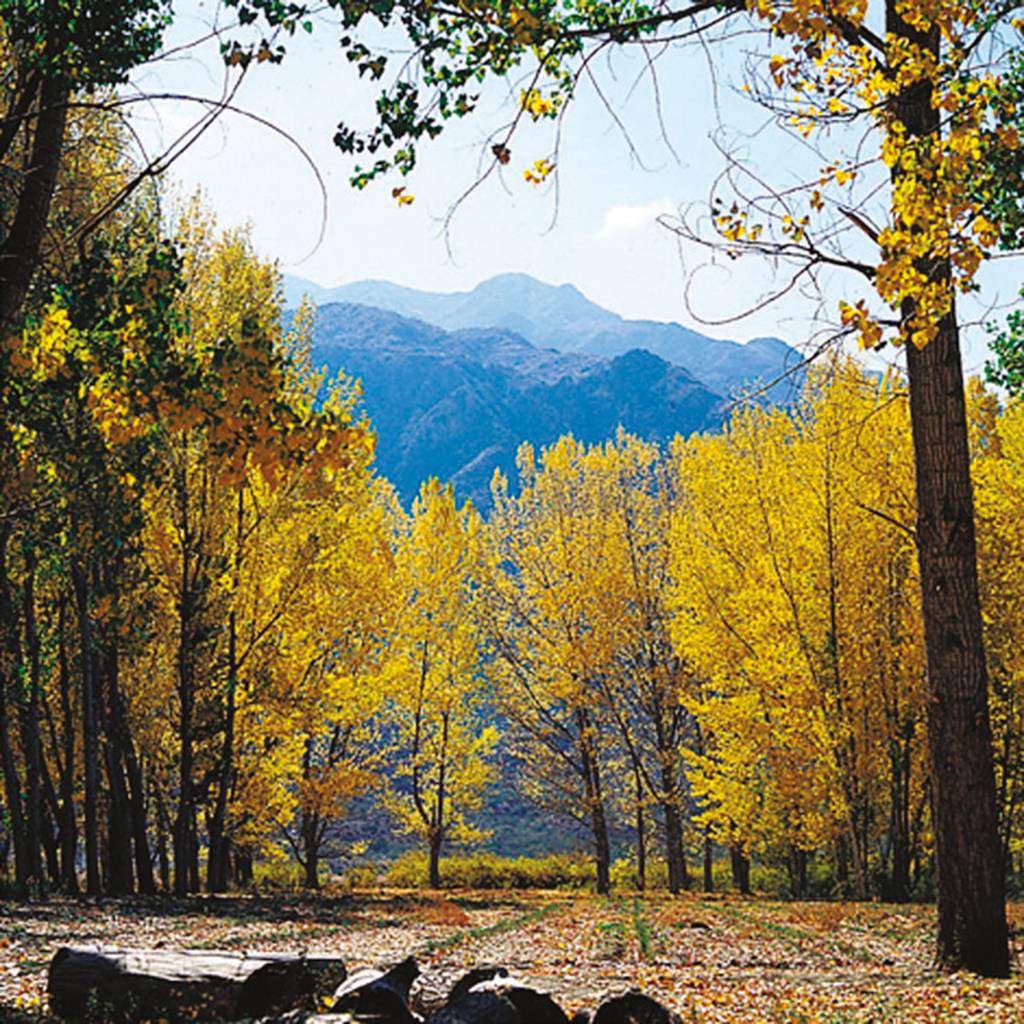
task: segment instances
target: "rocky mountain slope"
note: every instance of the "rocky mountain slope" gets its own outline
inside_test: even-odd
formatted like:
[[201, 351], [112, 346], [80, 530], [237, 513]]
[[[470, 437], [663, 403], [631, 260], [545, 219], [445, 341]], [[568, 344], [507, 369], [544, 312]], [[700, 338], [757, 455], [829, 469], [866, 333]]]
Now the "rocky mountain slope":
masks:
[[422, 480], [430, 474], [453, 482], [460, 494], [486, 506], [491, 478], [496, 468], [512, 475], [516, 450], [524, 440], [542, 446], [570, 432], [583, 441], [596, 442], [613, 436], [618, 426], [647, 438], [662, 440], [720, 426], [726, 406], [721, 396], [695, 379], [687, 371], [647, 351], [633, 350], [609, 358], [582, 352], [561, 352], [537, 347], [515, 333], [501, 328], [468, 328], [451, 331], [380, 309], [349, 303], [330, 303], [319, 306], [314, 327], [314, 358], [317, 363], [361, 379], [365, 407], [378, 433], [377, 467], [394, 483], [405, 502], [414, 497]]

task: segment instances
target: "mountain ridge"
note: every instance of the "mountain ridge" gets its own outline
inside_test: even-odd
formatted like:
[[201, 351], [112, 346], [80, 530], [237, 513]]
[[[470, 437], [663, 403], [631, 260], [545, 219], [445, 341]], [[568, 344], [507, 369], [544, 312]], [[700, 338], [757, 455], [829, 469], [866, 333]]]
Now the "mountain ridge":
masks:
[[319, 304], [342, 301], [383, 309], [451, 331], [473, 328], [500, 329], [515, 333], [538, 348], [609, 358], [642, 348], [687, 371], [698, 380], [724, 397], [734, 398], [746, 391], [764, 389], [764, 399], [781, 405], [792, 401], [802, 384], [802, 354], [779, 338], [759, 337], [744, 344], [709, 337], [675, 322], [627, 319], [593, 302], [572, 284], [549, 285], [523, 273], [506, 273], [484, 280], [470, 290], [446, 293], [429, 292], [379, 280], [368, 280], [327, 288], [285, 274], [285, 297], [294, 306], [304, 293]]
[[540, 349], [509, 330], [476, 328], [450, 331], [385, 310], [349, 303], [328, 303], [318, 307], [313, 326], [313, 361], [361, 380], [363, 391], [362, 403], [378, 434], [378, 466], [407, 503], [415, 496], [422, 480], [431, 475], [453, 482], [460, 494], [485, 508], [490, 502], [490, 482], [495, 470], [514, 475], [515, 455], [523, 440], [542, 447], [568, 432], [585, 442], [599, 442], [613, 436], [619, 426], [648, 439], [666, 441], [674, 435], [719, 428], [724, 412], [724, 400], [685, 371], [646, 351], [632, 351], [610, 358]]

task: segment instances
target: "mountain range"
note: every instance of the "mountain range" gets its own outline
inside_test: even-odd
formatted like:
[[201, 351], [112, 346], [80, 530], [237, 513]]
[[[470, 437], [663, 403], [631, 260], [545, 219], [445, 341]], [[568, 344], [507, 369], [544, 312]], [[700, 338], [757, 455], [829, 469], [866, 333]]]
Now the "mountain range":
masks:
[[494, 469], [514, 474], [515, 451], [524, 440], [542, 446], [569, 432], [587, 443], [612, 438], [618, 425], [648, 439], [664, 441], [675, 435], [719, 428], [728, 411], [730, 397], [760, 388], [759, 400], [785, 404], [799, 390], [801, 355], [778, 338], [757, 338], [744, 345], [710, 338], [677, 324], [627, 320], [591, 301], [572, 285], [550, 286], [524, 274], [507, 274], [486, 280], [469, 292], [443, 294], [419, 291], [386, 282], [366, 281], [329, 289], [286, 275], [286, 301], [292, 307], [306, 294], [318, 305], [313, 334], [314, 361], [361, 379], [364, 405], [378, 434], [377, 465], [408, 503], [428, 474], [452, 481], [460, 495], [486, 507]]

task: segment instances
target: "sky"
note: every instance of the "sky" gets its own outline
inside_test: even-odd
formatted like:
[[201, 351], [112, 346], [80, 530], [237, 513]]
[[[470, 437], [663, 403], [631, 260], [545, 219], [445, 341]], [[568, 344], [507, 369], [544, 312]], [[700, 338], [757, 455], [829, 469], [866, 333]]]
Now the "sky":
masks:
[[[297, 33], [282, 64], [253, 64], [232, 102], [246, 114], [226, 114], [170, 169], [174, 187], [186, 195], [200, 187], [224, 226], [250, 223], [255, 246], [287, 272], [328, 287], [372, 277], [432, 291], [462, 291], [495, 274], [520, 270], [552, 284], [571, 283], [598, 303], [627, 317], [677, 321], [710, 335], [743, 341], [771, 334], [802, 348], [835, 325], [837, 299], [863, 295], [863, 285], [847, 277], [825, 278], [822, 295], [794, 293], [739, 320], [782, 280], [759, 259], [715, 260], [658, 222], [658, 217], [696, 216], [723, 169], [722, 145], [751, 160], [756, 171], [783, 186], [818, 159], [766, 124], [765, 115], [742, 92], [745, 70], [736, 54], [767, 50], [765, 40], [736, 40], [721, 49], [671, 49], [656, 64], [657, 92], [647, 65], [637, 54], [618, 55], [595, 65], [596, 86], [586, 85], [563, 120], [557, 151], [551, 124], [530, 125], [513, 139], [510, 165], [458, 201], [477, 179], [494, 130], [508, 120], [518, 83], [496, 83], [485, 89], [479, 112], [421, 149], [419, 164], [407, 181], [386, 180], [358, 192], [348, 185], [354, 162], [331, 144], [338, 121], [369, 127], [375, 90], [360, 82], [338, 46], [339, 29], [319, 19], [312, 34]], [[138, 70], [130, 86], [141, 95], [171, 93], [216, 98], [239, 72], [225, 70], [215, 40], [178, 49], [230, 22], [231, 12], [208, 0], [179, 3], [164, 45], [169, 55]], [[146, 150], [155, 153], [196, 120], [202, 106], [176, 99], [135, 104], [132, 120]], [[991, 304], [1012, 301], [1024, 269], [1006, 266], [989, 275], [984, 306], [965, 308], [966, 320], [987, 320]], [[557, 174], [540, 189], [523, 181], [522, 168], [547, 155], [556, 160]], [[967, 370], [979, 370], [986, 356], [983, 331], [973, 327], [964, 335]], [[414, 204], [399, 206], [390, 193], [397, 183], [416, 196]]]

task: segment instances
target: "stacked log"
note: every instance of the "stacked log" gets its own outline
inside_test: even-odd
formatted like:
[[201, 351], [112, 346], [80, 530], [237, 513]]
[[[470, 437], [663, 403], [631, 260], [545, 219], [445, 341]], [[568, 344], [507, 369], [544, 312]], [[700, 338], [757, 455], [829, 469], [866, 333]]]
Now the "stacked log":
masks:
[[500, 966], [477, 967], [453, 984], [442, 1005], [423, 1017], [410, 1006], [411, 985], [421, 972], [412, 956], [385, 969], [363, 969], [348, 977], [339, 958], [278, 953], [238, 953], [211, 951], [115, 950], [87, 947], [67, 947], [58, 951], [50, 966], [49, 991], [51, 1012], [64, 1019], [130, 1024], [151, 1021], [181, 1022], [258, 1020], [258, 1024], [681, 1024], [678, 1017], [654, 998], [633, 990], [605, 998], [592, 1014], [584, 1010], [570, 1017], [551, 996]]
[[190, 1021], [232, 1021], [295, 1010], [313, 1011], [346, 977], [343, 961], [335, 957], [289, 953], [188, 950], [146, 950], [93, 947], [61, 947], [49, 967], [48, 986], [50, 1009], [56, 1016], [72, 1021], [84, 1019], [130, 1024], [143, 1020]]

